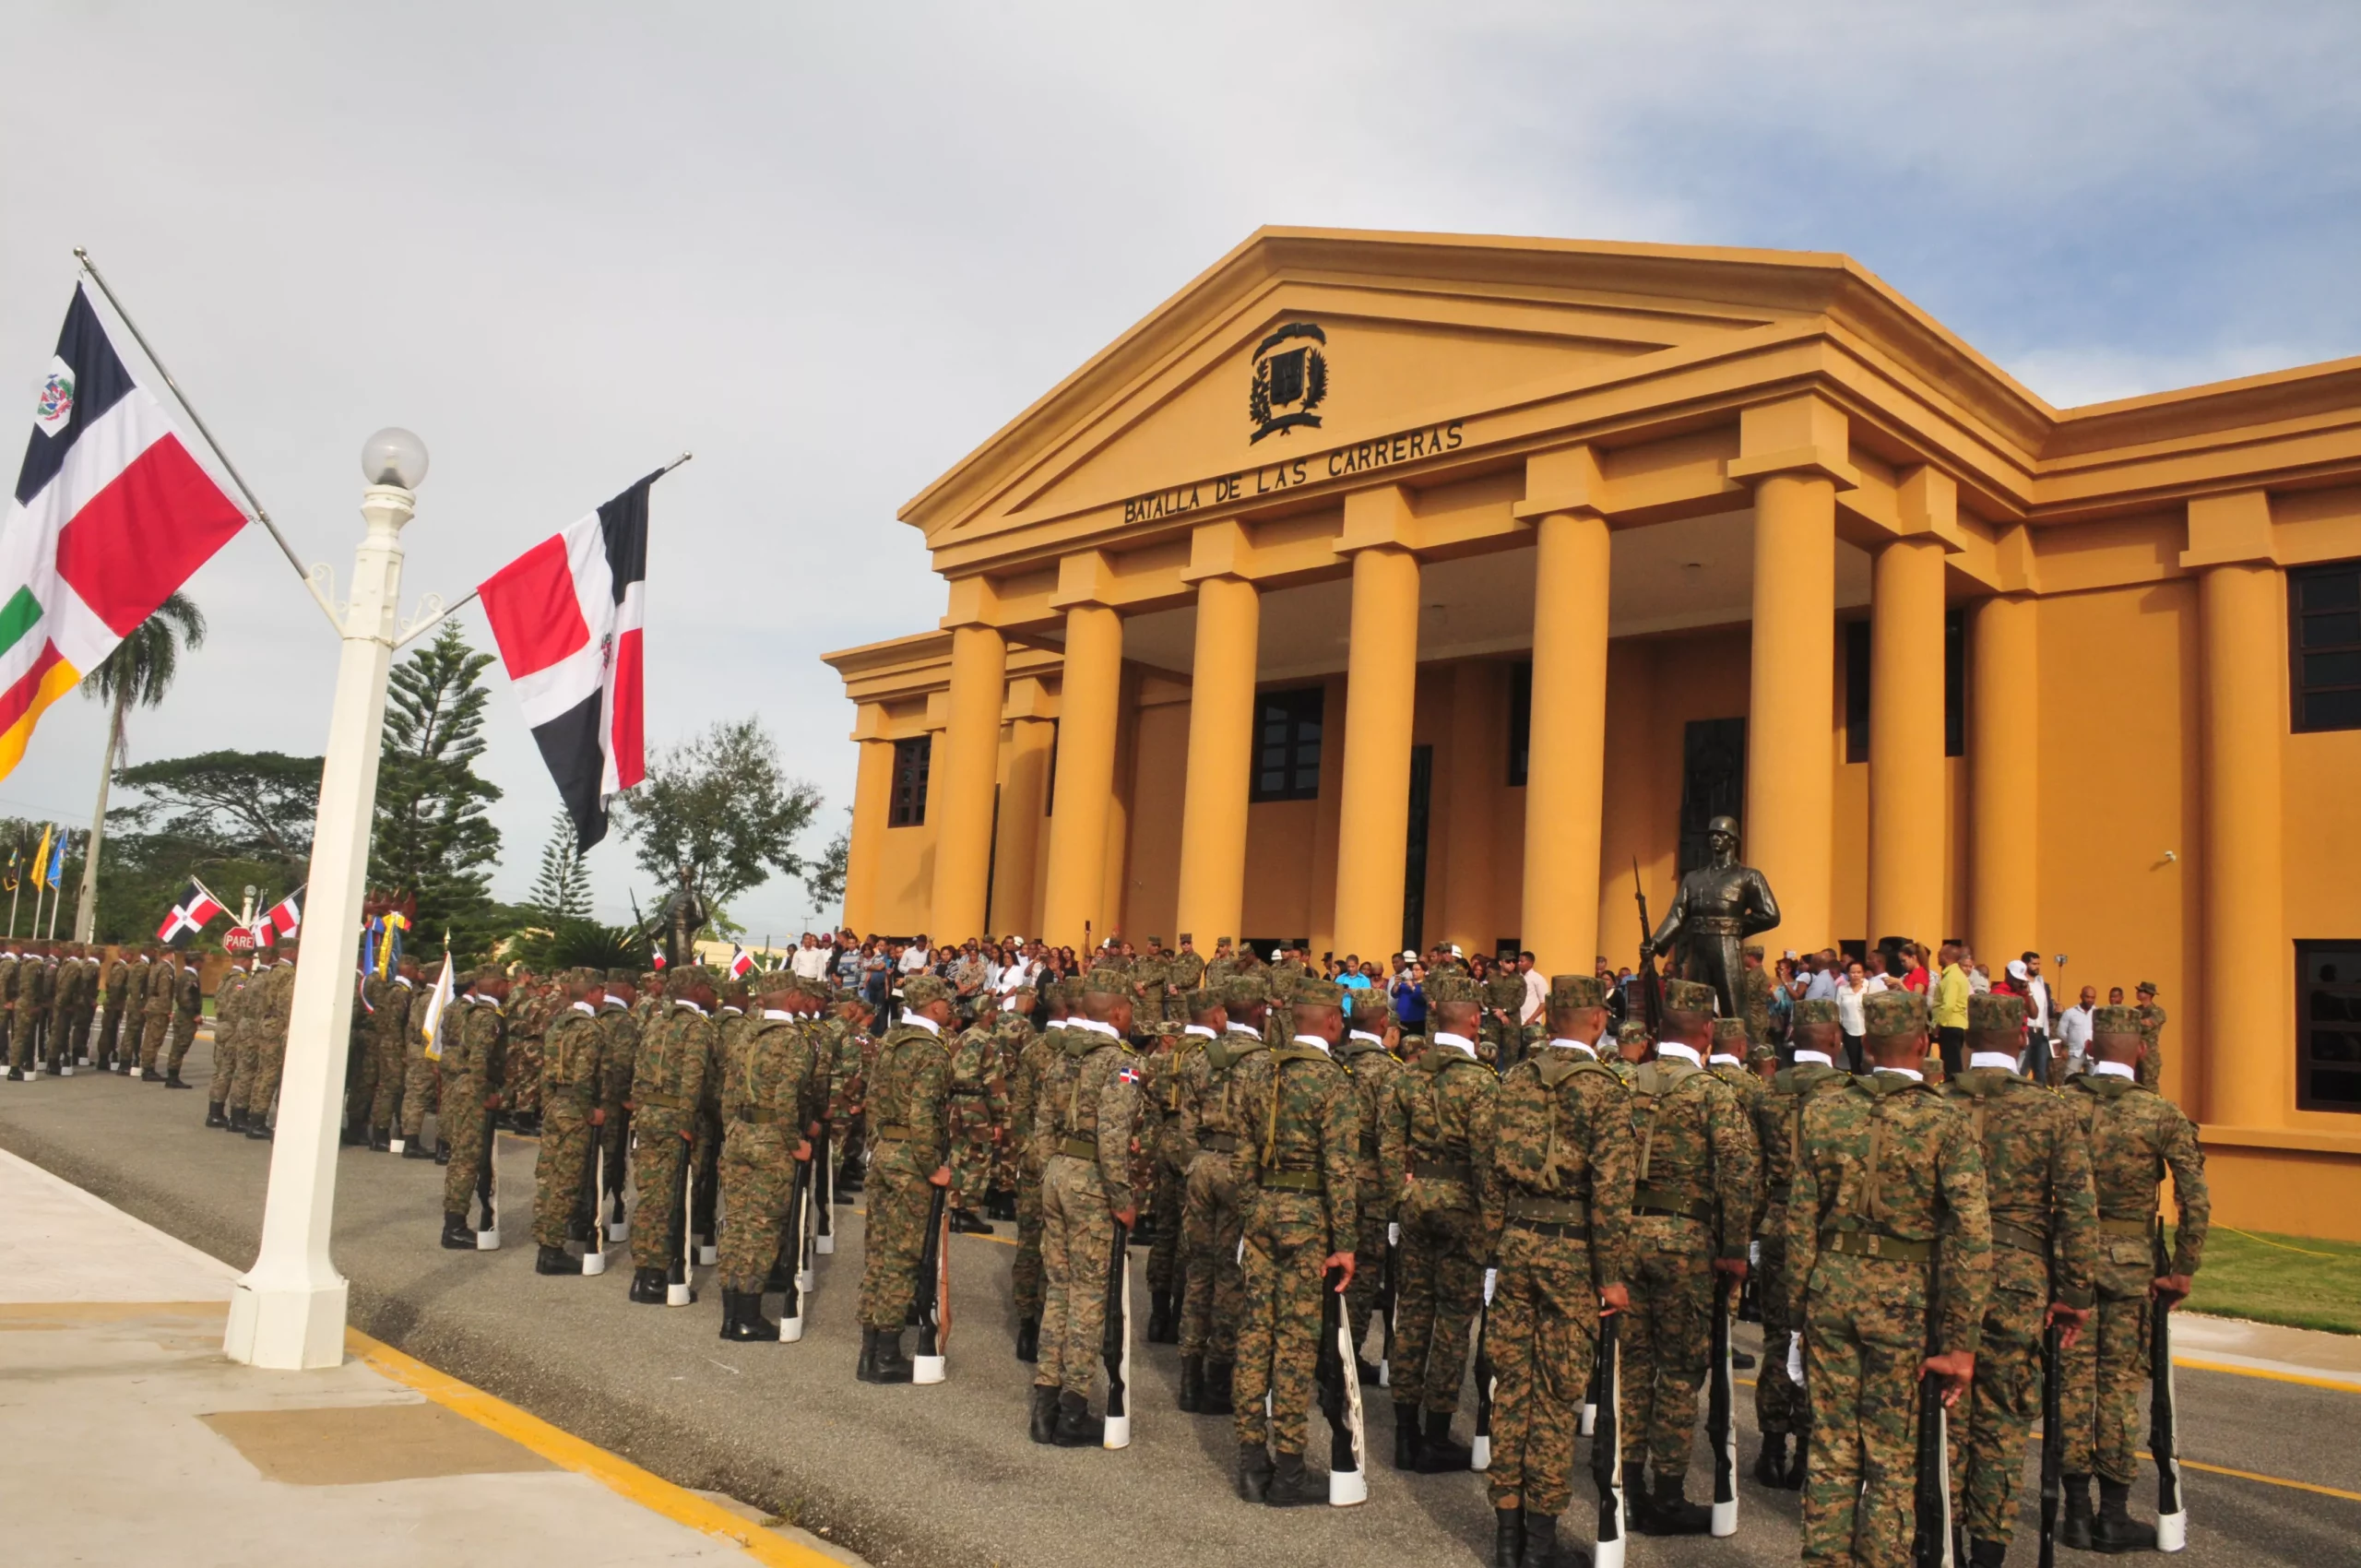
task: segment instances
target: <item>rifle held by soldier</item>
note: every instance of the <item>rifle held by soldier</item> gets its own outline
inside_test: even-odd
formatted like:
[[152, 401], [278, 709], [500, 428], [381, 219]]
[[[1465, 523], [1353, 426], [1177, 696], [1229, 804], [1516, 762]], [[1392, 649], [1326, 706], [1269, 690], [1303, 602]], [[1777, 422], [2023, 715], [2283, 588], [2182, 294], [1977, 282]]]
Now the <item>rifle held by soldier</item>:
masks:
[[582, 1274], [594, 1277], [604, 1274], [607, 1262], [604, 1244], [605, 1174], [606, 1152], [604, 1143], [607, 1128], [602, 1124], [589, 1128], [589, 1146], [587, 1171], [587, 1197], [591, 1220], [588, 1230], [588, 1241], [581, 1259]]
[[1619, 1417], [1619, 1314], [1610, 1313], [1600, 1318], [1593, 1389], [1595, 1394], [1595, 1423], [1592, 1432], [1591, 1470], [1598, 1496], [1598, 1516], [1593, 1568], [1623, 1568], [1629, 1529], [1623, 1492]]
[[916, 1311], [918, 1337], [912, 1360], [914, 1385], [943, 1383], [946, 1375], [945, 1343], [949, 1326], [947, 1313], [946, 1204], [947, 1187], [932, 1186], [926, 1230], [917, 1268]]
[[478, 1194], [481, 1206], [483, 1224], [477, 1229], [476, 1244], [479, 1251], [497, 1251], [501, 1244], [497, 1207], [497, 1109], [487, 1108], [483, 1113], [482, 1157], [478, 1183]]
[[1131, 1439], [1128, 1388], [1131, 1370], [1131, 1339], [1128, 1253], [1130, 1228], [1118, 1219], [1113, 1225], [1101, 1349], [1109, 1381], [1102, 1443], [1108, 1449], [1128, 1448]]
[[1351, 1329], [1348, 1306], [1343, 1295], [1343, 1269], [1331, 1269], [1323, 1280], [1323, 1324], [1315, 1371], [1322, 1409], [1331, 1427], [1331, 1458], [1329, 1500], [1332, 1506], [1353, 1506], [1367, 1501], [1363, 1414], [1358, 1371], [1358, 1350]]
[[1391, 1388], [1390, 1360], [1394, 1340], [1396, 1306], [1398, 1296], [1398, 1222], [1389, 1221], [1386, 1228], [1386, 1237], [1379, 1293], [1374, 1304], [1383, 1324], [1378, 1382], [1380, 1388]]
[[810, 1165], [814, 1190], [813, 1197], [814, 1236], [812, 1249], [816, 1255], [834, 1255], [833, 1212], [835, 1171], [831, 1159], [831, 1144], [824, 1123], [812, 1135], [813, 1157]]
[[694, 1144], [681, 1151], [679, 1176], [673, 1207], [680, 1228], [679, 1247], [669, 1264], [666, 1301], [667, 1307], [684, 1307], [695, 1301], [693, 1269], [694, 1241], [690, 1226], [690, 1193]]
[[[2176, 1388], [2171, 1357], [2170, 1299], [2158, 1294], [2152, 1298], [2150, 1446], [2158, 1471], [2157, 1550], [2177, 1553], [2187, 1545], [2187, 1520], [2177, 1450]], [[2170, 1272], [2171, 1265], [2165, 1244], [2161, 1217], [2153, 1225], [2154, 1272], [2159, 1278]]]
[[[1943, 1396], [1944, 1379], [1922, 1369], [1918, 1381], [1912, 1553], [1913, 1568], [1953, 1568], [1964, 1554], [1955, 1554], [1948, 1465], [1947, 1408]], [[1927, 1323], [1926, 1353], [1930, 1358], [1940, 1353], [1938, 1336], [1937, 1300], [1930, 1287]], [[1930, 1284], [1940, 1279], [1939, 1246], [1928, 1270]]]
[[1661, 1035], [1664, 1001], [1662, 979], [1656, 969], [1652, 945], [1654, 931], [1638, 864], [1634, 856], [1632, 862], [1634, 888], [1642, 935], [1637, 978], [1641, 986], [1643, 1019], [1652, 1039]]
[[1478, 1472], [1489, 1470], [1495, 1374], [1489, 1352], [1489, 1310], [1497, 1284], [1497, 1267], [1489, 1265], [1484, 1272], [1473, 1376], [1477, 1401], [1469, 1469]]
[[1708, 1439], [1714, 1455], [1714, 1475], [1710, 1532], [1720, 1538], [1736, 1534], [1738, 1508], [1737, 1488], [1738, 1440], [1735, 1418], [1735, 1385], [1733, 1362], [1731, 1280], [1728, 1275], [1716, 1275], [1711, 1342]]
[[2038, 1568], [2053, 1568], [2062, 1491], [2064, 1438], [2062, 1403], [2061, 1329], [2055, 1323], [2046, 1326], [2042, 1348], [2043, 1403], [2043, 1435], [2041, 1452]]
[[779, 1325], [781, 1344], [798, 1342], [804, 1335], [802, 1295], [806, 1287], [801, 1276], [803, 1245], [807, 1229], [812, 1189], [812, 1168], [808, 1161], [797, 1162], [781, 1241], [781, 1263], [789, 1266], [774, 1268], [774, 1275], [784, 1284]]

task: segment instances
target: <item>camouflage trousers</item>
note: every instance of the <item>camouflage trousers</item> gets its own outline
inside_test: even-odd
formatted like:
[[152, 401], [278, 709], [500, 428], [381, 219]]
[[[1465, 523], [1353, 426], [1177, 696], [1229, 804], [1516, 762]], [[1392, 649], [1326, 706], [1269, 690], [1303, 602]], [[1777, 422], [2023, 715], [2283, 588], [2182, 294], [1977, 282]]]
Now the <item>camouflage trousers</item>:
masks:
[[92, 1056], [90, 1037], [94, 1021], [94, 1006], [87, 1004], [76, 1006], [69, 1015], [68, 1025], [72, 1052], [77, 1060], [89, 1060]]
[[250, 1039], [252, 1067], [247, 1104], [250, 1119], [266, 1116], [279, 1090], [286, 1050], [286, 1021], [266, 1021]]
[[397, 1124], [404, 1094], [406, 1073], [403, 1037], [408, 1030], [373, 1030], [368, 1050], [372, 1091], [366, 1101], [355, 1099], [355, 1107], [370, 1127], [389, 1130]]
[[2141, 1087], [2160, 1092], [2159, 1087], [2163, 1064], [2163, 1051], [2160, 1040], [2151, 1039], [2135, 1070], [2137, 1082]]
[[212, 1047], [212, 1070], [208, 1088], [208, 1099], [210, 1104], [227, 1107], [235, 1077], [239, 1036], [243, 1032], [238, 1027], [216, 1021]]
[[1707, 1375], [1714, 1295], [1709, 1235], [1703, 1221], [1682, 1217], [1642, 1216], [1633, 1219], [1634, 1263], [1629, 1289], [1632, 1305], [1620, 1330], [1623, 1435], [1626, 1455], [1634, 1460], [1645, 1455], [1656, 1478], [1685, 1477], [1694, 1440], [1700, 1392]]
[[[438, 1104], [439, 1063], [425, 1056], [426, 1042], [421, 1035], [414, 1034], [404, 1041], [400, 1099], [397, 1124], [406, 1142], [422, 1137], [425, 1116]], [[442, 1134], [447, 1139], [447, 1128]]]
[[[243, 1111], [250, 1099], [258, 1059], [256, 1038], [269, 1028], [267, 1021], [259, 1023], [249, 1020], [234, 1029], [231, 1057], [231, 1076], [227, 1105]], [[136, 1057], [136, 1044], [126, 1044], [126, 1054]], [[217, 1055], [221, 1049], [217, 1043]]]
[[457, 1079], [450, 1087], [449, 1104], [454, 1114], [445, 1117], [450, 1158], [445, 1170], [444, 1208], [445, 1215], [469, 1213], [487, 1158], [492, 1158], [483, 1103], [492, 1091], [481, 1077], [471, 1074]]
[[34, 1050], [37, 1039], [37, 1027], [34, 1014], [30, 1005], [21, 1005], [14, 1009], [9, 1038], [9, 1064], [19, 1073], [29, 1073], [34, 1068]]
[[157, 1076], [164, 1061], [172, 1017], [169, 1010], [146, 1012], [143, 1020], [139, 1063], [143, 1076]]
[[991, 1175], [995, 1145], [988, 1101], [981, 1092], [954, 1089], [946, 1101], [946, 1118], [951, 1136], [949, 1164], [951, 1177], [950, 1206], [980, 1212]]
[[1239, 1325], [1232, 1392], [1236, 1437], [1240, 1446], [1269, 1444], [1276, 1454], [1299, 1455], [1306, 1450], [1323, 1313], [1324, 1261], [1330, 1251], [1324, 1199], [1320, 1194], [1263, 1192], [1250, 1194], [1244, 1221], [1243, 1311]]
[[589, 1120], [594, 1106], [588, 1094], [569, 1087], [548, 1091], [535, 1172], [536, 1192], [533, 1231], [538, 1245], [563, 1247], [569, 1239], [582, 1204], [594, 1131]]
[[1042, 1254], [1043, 1218], [1043, 1194], [1041, 1179], [1026, 1172], [1016, 1179], [1016, 1253], [1012, 1265], [1012, 1292], [1014, 1304], [1020, 1318], [1037, 1321], [1042, 1313], [1044, 1297]]
[[[693, 1111], [644, 1105], [634, 1113], [633, 1179], [637, 1196], [630, 1218], [630, 1244], [635, 1268], [667, 1270], [682, 1252], [681, 1222], [683, 1194], [682, 1180], [692, 1150]], [[447, 1102], [454, 1107], [465, 1104], [453, 1083], [445, 1085]], [[456, 1128], [444, 1134], [456, 1146]]]
[[[794, 1157], [795, 1139], [789, 1128], [780, 1123], [754, 1124], [738, 1122], [727, 1128], [721, 1154], [720, 1180], [726, 1220], [718, 1246], [719, 1279], [723, 1289], [759, 1295], [780, 1257], [798, 1172], [804, 1168]], [[552, 1104], [544, 1114], [545, 1130], [556, 1108]]]
[[1238, 1328], [1244, 1303], [1244, 1276], [1238, 1256], [1243, 1220], [1229, 1153], [1203, 1149], [1191, 1163], [1184, 1191], [1182, 1234], [1184, 1287], [1179, 1334], [1180, 1354], [1204, 1356], [1216, 1365], [1235, 1362]]
[[[1483, 1271], [1478, 1220], [1473, 1207], [1443, 1206], [1422, 1202], [1415, 1194], [1404, 1205], [1391, 1386], [1395, 1405], [1447, 1414], [1456, 1410], [1473, 1323], [1480, 1306]], [[1456, 1198], [1465, 1192], [1458, 1182], [1435, 1183], [1447, 1197]]]
[[2011, 1540], [2017, 1514], [2016, 1492], [2022, 1479], [2030, 1432], [2041, 1408], [2040, 1346], [2048, 1295], [2047, 1270], [2043, 1258], [2006, 1244], [1995, 1244], [1990, 1254], [1992, 1292], [1984, 1317], [1972, 1388], [1968, 1398], [1953, 1408], [1949, 1422], [1952, 1450], [1952, 1473], [1971, 1538], [2006, 1545]]
[[504, 1098], [504, 1109], [516, 1114], [538, 1115], [542, 1108], [541, 1087], [543, 1059], [543, 1038], [538, 1034], [520, 1040], [510, 1052], [508, 1078], [516, 1087]]
[[118, 1059], [120, 1043], [123, 1034], [123, 1008], [121, 1004], [111, 1001], [107, 1005], [103, 1019], [100, 1026], [100, 1037], [97, 1058], [110, 1063]]
[[1387, 1233], [1390, 1218], [1382, 1184], [1374, 1175], [1365, 1172], [1358, 1185], [1358, 1231], [1354, 1278], [1347, 1292], [1347, 1304], [1358, 1335], [1356, 1349], [1365, 1348], [1370, 1328], [1380, 1326], [1381, 1304], [1379, 1298], [1383, 1287]]
[[2101, 1293], [2094, 1314], [2073, 1347], [2061, 1356], [2065, 1474], [2095, 1474], [2106, 1480], [2128, 1482], [2137, 1479], [2141, 1438], [2141, 1400], [2149, 1382], [2150, 1303], [2142, 1297], [2117, 1298]]
[[1495, 1292], [1489, 1313], [1487, 1345], [1495, 1377], [1489, 1487], [1494, 1509], [1523, 1508], [1548, 1517], [1563, 1513], [1572, 1502], [1575, 1440], [1596, 1353], [1599, 1299], [1586, 1241], [1551, 1236], [1512, 1220], [1501, 1231]]
[[1058, 1388], [1087, 1398], [1100, 1363], [1114, 1223], [1097, 1163], [1056, 1153], [1047, 1161], [1042, 1195], [1045, 1290], [1035, 1385]]
[[1774, 1202], [1767, 1207], [1758, 1229], [1761, 1259], [1750, 1277], [1756, 1282], [1765, 1351], [1758, 1373], [1754, 1403], [1759, 1430], [1767, 1436], [1809, 1430], [1809, 1409], [1800, 1388], [1786, 1374], [1787, 1351], [1794, 1333], [1786, 1264], [1786, 1212], [1784, 1204]]
[[913, 1169], [896, 1156], [897, 1144], [884, 1144], [865, 1184], [866, 1206], [864, 1255], [858, 1312], [861, 1325], [898, 1336], [905, 1326], [917, 1293], [918, 1268], [924, 1246], [934, 1191], [926, 1172]]
[[1802, 1502], [1802, 1561], [1856, 1568], [1906, 1568], [1912, 1558], [1918, 1370], [1927, 1351], [1926, 1271], [1901, 1262], [1823, 1254], [1801, 1306], [1812, 1437]]
[[[195, 1039], [201, 1016], [197, 1014], [184, 1014], [176, 1012], [172, 1018], [167, 1039], [166, 1065], [169, 1074], [178, 1073]], [[66, 1032], [61, 1028], [61, 1037]]]
[[1185, 1178], [1166, 1160], [1157, 1160], [1157, 1179], [1148, 1214], [1142, 1218], [1151, 1240], [1145, 1280], [1152, 1292], [1171, 1292], [1180, 1285], [1180, 1253], [1185, 1217]]

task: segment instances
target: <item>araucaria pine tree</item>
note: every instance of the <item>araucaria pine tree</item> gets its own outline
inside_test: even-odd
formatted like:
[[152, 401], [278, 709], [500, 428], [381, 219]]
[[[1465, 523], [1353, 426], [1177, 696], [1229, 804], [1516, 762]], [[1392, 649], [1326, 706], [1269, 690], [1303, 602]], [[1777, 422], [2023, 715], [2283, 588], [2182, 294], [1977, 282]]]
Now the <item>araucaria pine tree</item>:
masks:
[[481, 733], [487, 692], [479, 678], [493, 656], [473, 650], [454, 623], [446, 622], [437, 638], [391, 671], [375, 805], [375, 829], [370, 877], [372, 887], [393, 897], [414, 898], [417, 922], [422, 931], [466, 924], [490, 911], [489, 876], [499, 855], [500, 839], [485, 811], [502, 791], [475, 774], [473, 763], [485, 748]]
[[591, 906], [587, 868], [577, 846], [576, 829], [569, 814], [562, 808], [554, 815], [552, 837], [542, 852], [539, 873], [528, 899], [552, 927], [564, 921], [590, 919]]

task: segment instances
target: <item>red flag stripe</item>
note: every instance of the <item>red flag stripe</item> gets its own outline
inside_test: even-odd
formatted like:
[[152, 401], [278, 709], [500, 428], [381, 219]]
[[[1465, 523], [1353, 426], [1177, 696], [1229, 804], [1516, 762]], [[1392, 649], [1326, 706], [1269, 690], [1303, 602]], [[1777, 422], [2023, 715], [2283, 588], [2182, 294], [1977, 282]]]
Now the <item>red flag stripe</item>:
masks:
[[586, 647], [590, 632], [581, 613], [564, 535], [552, 537], [524, 553], [479, 586], [487, 618], [512, 682], [555, 664]]
[[117, 636], [128, 636], [241, 529], [246, 520], [172, 434], [155, 440], [102, 489], [89, 498], [59, 532], [56, 549], [56, 574]]
[[642, 634], [636, 629], [626, 632], [617, 639], [610, 710], [609, 754], [618, 790], [628, 790], [640, 784], [645, 778], [644, 731], [644, 683]]
[[33, 664], [25, 674], [0, 695], [0, 733], [9, 730], [30, 709], [40, 694], [43, 680], [53, 667], [62, 662], [62, 657], [53, 644], [45, 640]]

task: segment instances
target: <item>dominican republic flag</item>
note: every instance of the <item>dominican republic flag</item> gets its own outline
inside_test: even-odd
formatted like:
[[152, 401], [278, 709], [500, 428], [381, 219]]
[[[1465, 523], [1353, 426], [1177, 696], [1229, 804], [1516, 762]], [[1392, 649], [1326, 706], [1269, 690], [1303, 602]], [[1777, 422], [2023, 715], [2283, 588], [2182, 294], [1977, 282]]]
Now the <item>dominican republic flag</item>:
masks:
[[42, 711], [89, 672], [246, 524], [246, 516], [185, 449], [164, 409], [118, 354], [85, 283], [77, 289], [36, 401], [32, 434], [0, 536], [0, 778], [17, 766]]
[[251, 930], [257, 950], [270, 949], [275, 947], [277, 937], [276, 929], [267, 918], [257, 921]]
[[225, 913], [224, 906], [197, 882], [191, 880], [158, 929], [158, 940], [175, 948], [184, 947], [213, 919]]
[[268, 910], [257, 927], [257, 938], [260, 945], [274, 946], [279, 938], [299, 939], [302, 921], [302, 901], [305, 889], [299, 887]]
[[753, 956], [742, 947], [733, 944], [733, 957], [728, 971], [732, 978], [742, 978], [753, 971], [755, 967]]
[[663, 469], [645, 478], [567, 529], [536, 545], [478, 586], [481, 601], [514, 689], [576, 829], [578, 849], [586, 852], [607, 834], [609, 799], [640, 782], [645, 773], [642, 625], [649, 488]]

